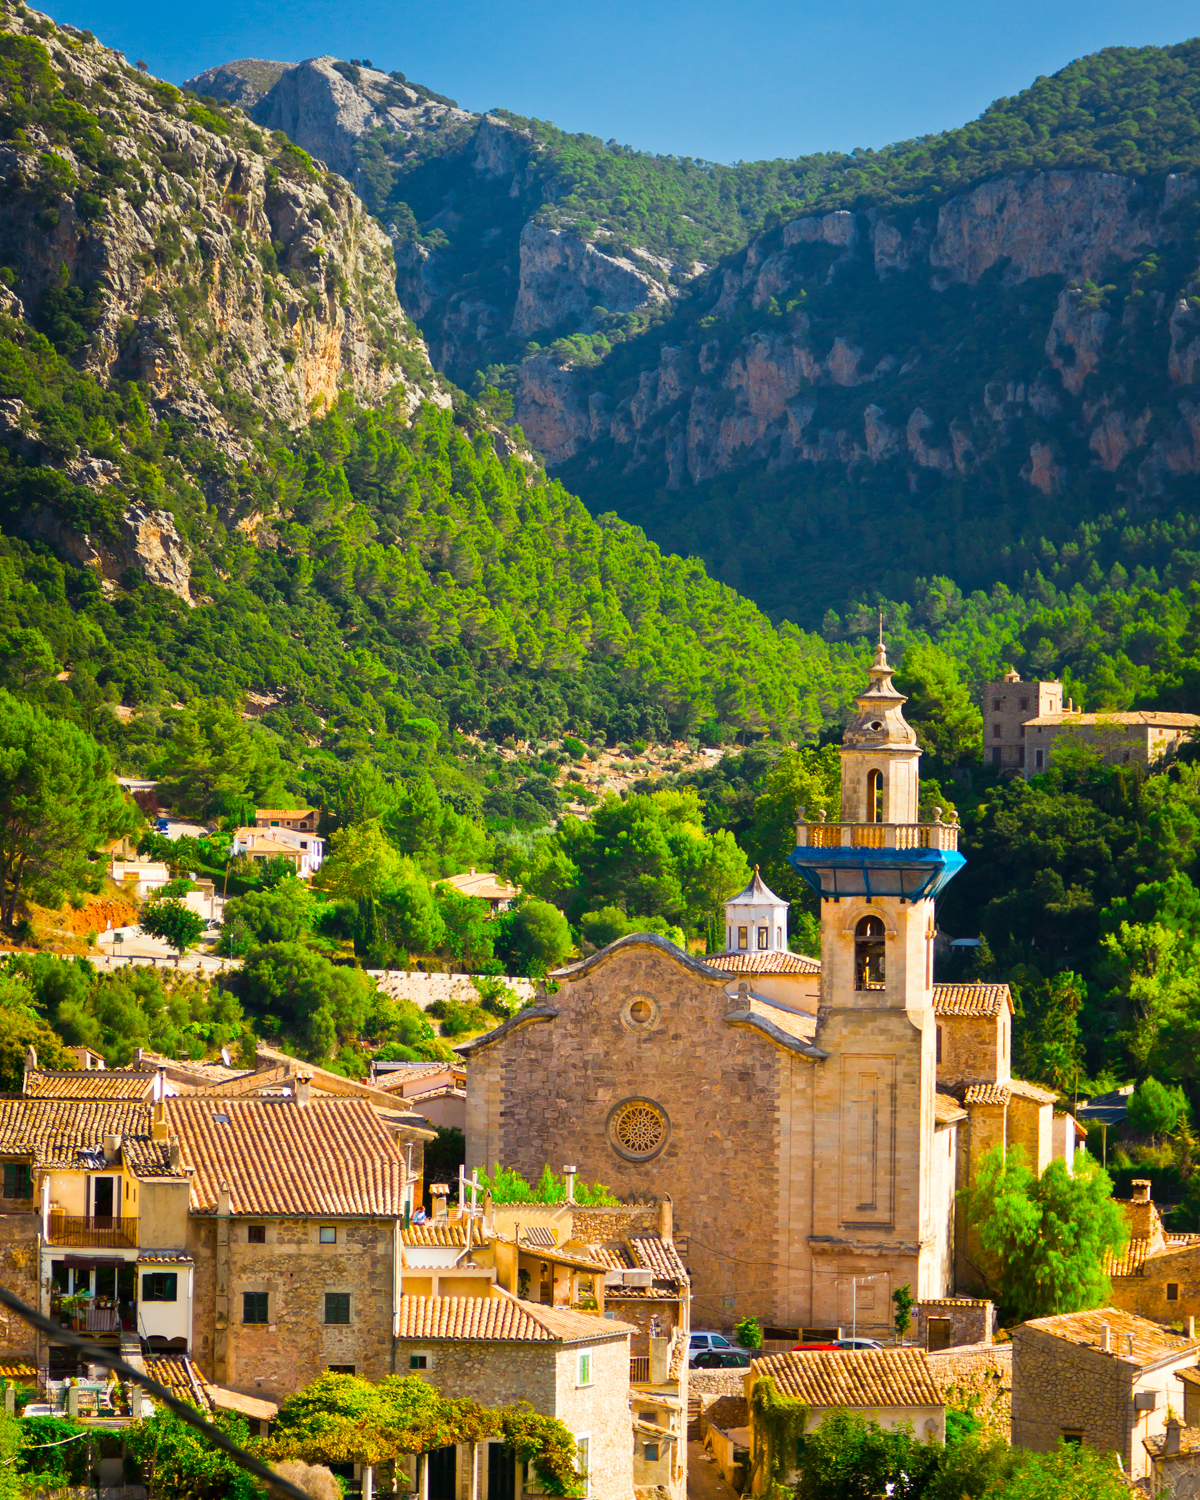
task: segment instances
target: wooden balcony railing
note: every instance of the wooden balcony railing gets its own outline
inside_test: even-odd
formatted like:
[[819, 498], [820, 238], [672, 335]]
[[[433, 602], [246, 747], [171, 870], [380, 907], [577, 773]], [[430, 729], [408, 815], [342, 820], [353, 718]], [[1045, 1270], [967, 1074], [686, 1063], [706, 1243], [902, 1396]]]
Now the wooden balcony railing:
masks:
[[49, 1236], [51, 1245], [75, 1247], [112, 1248], [138, 1248], [138, 1217], [117, 1218], [112, 1216], [74, 1216], [51, 1214]]
[[646, 1356], [632, 1356], [630, 1360], [630, 1382], [634, 1384], [641, 1383], [649, 1383], [650, 1377], [650, 1357]]
[[914, 824], [805, 822], [802, 818], [796, 825], [797, 847], [957, 850], [960, 829], [957, 823], [934, 822]]

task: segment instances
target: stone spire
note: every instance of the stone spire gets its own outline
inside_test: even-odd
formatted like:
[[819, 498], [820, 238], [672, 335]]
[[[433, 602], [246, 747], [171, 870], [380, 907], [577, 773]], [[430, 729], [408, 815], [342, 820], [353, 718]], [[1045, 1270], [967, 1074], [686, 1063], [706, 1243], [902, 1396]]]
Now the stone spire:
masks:
[[873, 665], [869, 670], [870, 684], [856, 699], [858, 712], [847, 726], [843, 736], [843, 745], [865, 748], [885, 747], [889, 746], [911, 748], [917, 745], [916, 734], [903, 717], [902, 706], [908, 700], [892, 685], [893, 670], [888, 663], [881, 631]]

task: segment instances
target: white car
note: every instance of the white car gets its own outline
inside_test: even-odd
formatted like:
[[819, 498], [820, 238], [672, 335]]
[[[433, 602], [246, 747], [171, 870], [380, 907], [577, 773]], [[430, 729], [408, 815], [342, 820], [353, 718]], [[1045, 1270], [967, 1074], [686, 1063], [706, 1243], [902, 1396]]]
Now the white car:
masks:
[[736, 1350], [738, 1346], [734, 1345], [722, 1334], [713, 1330], [697, 1330], [691, 1332], [689, 1339], [688, 1360], [690, 1366], [699, 1354], [712, 1350]]
[[837, 1340], [838, 1348], [845, 1350], [878, 1350], [884, 1347], [882, 1343], [873, 1339], [862, 1337], [854, 1337]]

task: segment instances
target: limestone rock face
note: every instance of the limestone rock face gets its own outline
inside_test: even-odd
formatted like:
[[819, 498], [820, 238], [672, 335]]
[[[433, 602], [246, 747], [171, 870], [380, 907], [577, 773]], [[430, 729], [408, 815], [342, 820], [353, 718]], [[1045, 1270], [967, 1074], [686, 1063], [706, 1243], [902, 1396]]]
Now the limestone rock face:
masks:
[[237, 106], [249, 112], [259, 103], [293, 64], [256, 59], [242, 59], [204, 70], [186, 82], [185, 87], [201, 97], [208, 97]]
[[658, 278], [670, 264], [644, 253], [638, 260], [609, 254], [567, 230], [531, 223], [526, 224], [520, 235], [520, 280], [511, 327], [514, 335], [525, 338], [570, 322], [586, 332], [594, 325], [593, 308], [602, 307], [609, 312], [623, 313], [666, 302], [665, 274]]

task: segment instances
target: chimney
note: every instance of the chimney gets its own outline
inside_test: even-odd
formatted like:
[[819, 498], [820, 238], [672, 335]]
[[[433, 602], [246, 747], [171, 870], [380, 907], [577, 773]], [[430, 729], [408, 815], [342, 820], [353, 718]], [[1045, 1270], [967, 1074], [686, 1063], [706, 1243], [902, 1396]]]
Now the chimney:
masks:
[[444, 1183], [435, 1183], [430, 1185], [429, 1190], [433, 1201], [435, 1218], [441, 1218], [447, 1216], [447, 1206], [449, 1194], [449, 1186]]
[[575, 1164], [564, 1164], [563, 1171], [565, 1182], [565, 1201], [570, 1204], [575, 1203], [575, 1179], [577, 1168]]
[[302, 1073], [296, 1075], [294, 1086], [294, 1101], [299, 1106], [308, 1106], [311, 1101], [311, 1086], [312, 1074]]
[[1131, 1184], [1133, 1202], [1146, 1202], [1150, 1201], [1151, 1180], [1147, 1179], [1134, 1179]]
[[1102, 1352], [1107, 1353], [1112, 1353], [1111, 1332], [1110, 1326], [1106, 1324], [1101, 1326], [1101, 1338], [1100, 1347]]
[[219, 1188], [217, 1202], [217, 1216], [222, 1217], [229, 1217], [231, 1213], [231, 1193], [227, 1183], [222, 1182]]
[[1156, 1248], [1163, 1243], [1161, 1221], [1150, 1196], [1152, 1183], [1146, 1179], [1135, 1179], [1131, 1185], [1132, 1196], [1124, 1208], [1132, 1239], [1151, 1241], [1151, 1248]]
[[170, 1141], [169, 1150], [169, 1159], [171, 1167], [175, 1169], [179, 1167], [181, 1160], [181, 1148], [178, 1138], [172, 1137]]
[[1165, 1428], [1165, 1441], [1163, 1451], [1164, 1455], [1177, 1455], [1181, 1452], [1180, 1443], [1181, 1425], [1177, 1417], [1172, 1414], [1167, 1417]]
[[154, 1103], [151, 1137], [156, 1141], [164, 1141], [168, 1139], [168, 1128], [166, 1116], [165, 1102], [161, 1098]]
[[105, 1134], [104, 1141], [104, 1154], [106, 1163], [111, 1165], [117, 1162], [121, 1147], [121, 1135], [116, 1133]]
[[673, 1244], [673, 1202], [669, 1194], [664, 1193], [659, 1204], [659, 1237], [667, 1244]]
[[30, 1046], [26, 1054], [25, 1059], [23, 1085], [23, 1092], [27, 1093], [29, 1085], [29, 1075], [38, 1069], [38, 1061], [36, 1049]]
[[1132, 1357], [1134, 1354], [1134, 1336], [1131, 1334], [1126, 1334], [1126, 1351], [1127, 1355]]

